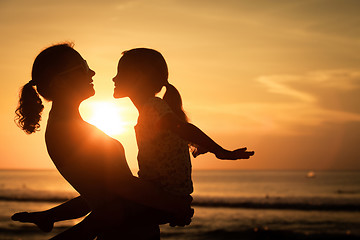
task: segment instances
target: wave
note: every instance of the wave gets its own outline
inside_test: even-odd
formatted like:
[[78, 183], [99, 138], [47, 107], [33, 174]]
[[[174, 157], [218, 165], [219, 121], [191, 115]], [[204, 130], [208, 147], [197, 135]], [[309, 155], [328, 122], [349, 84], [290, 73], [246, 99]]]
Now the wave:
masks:
[[[225, 239], [229, 240], [246, 239], [281, 239], [304, 240], [304, 239], [317, 240], [327, 239], [332, 240], [336, 240], [340, 239], [345, 240], [359, 240], [360, 236], [358, 233], [354, 233], [347, 231], [339, 231], [332, 232], [328, 230], [308, 231], [304, 232], [304, 231], [284, 229], [275, 229], [273, 230], [265, 228], [259, 228], [227, 229], [213, 229], [201, 230], [191, 229], [191, 227], [187, 227], [183, 229], [176, 228], [177, 231], [169, 231], [169, 229], [162, 229], [161, 233], [161, 239], [196, 239], [203, 240], [201, 239], [212, 240]], [[38, 228], [32, 225], [24, 227], [0, 227], [0, 235], [1, 239], [23, 239], [18, 237], [25, 236], [34, 239], [44, 239], [45, 236], [51, 237], [64, 231], [71, 226], [62, 226], [64, 227], [55, 226], [51, 233], [46, 233], [40, 232]]]
[[220, 198], [198, 197], [194, 197], [193, 206], [210, 207], [240, 208], [265, 209], [282, 209], [305, 210], [322, 210], [355, 211], [360, 211], [360, 199], [356, 198], [338, 198], [316, 197], [279, 197], [249, 198]]
[[360, 194], [360, 191], [348, 190], [342, 190], [340, 189], [335, 192], [338, 194], [350, 194], [348, 195], [355, 194]]
[[[268, 197], [270, 196], [262, 197], [216, 197], [200, 196], [194, 195], [194, 200], [192, 204], [194, 206], [217, 208], [219, 207], [230, 208], [241, 208], [264, 209], [283, 209], [306, 210], [328, 210], [351, 211], [360, 211], [360, 198], [326, 197]], [[45, 191], [37, 191], [28, 189], [24, 190], [24, 189], [19, 190], [9, 189], [5, 190], [3, 188], [0, 192], [0, 201], [11, 201], [34, 202], [64, 202], [79, 195], [75, 192]]]
[[354, 234], [341, 232], [334, 233], [314, 232], [303, 232], [287, 230], [276, 230], [258, 229], [246, 229], [238, 231], [231, 231], [224, 229], [219, 229], [196, 234], [197, 239], [205, 239], [209, 240], [226, 239], [230, 240], [235, 239], [288, 239], [297, 240], [310, 239], [314, 240], [327, 239], [333, 240], [337, 239], [350, 240], [359, 240], [360, 236]]
[[12, 201], [35, 202], [64, 202], [77, 196], [79, 195], [75, 192], [55, 191], [43, 191], [27, 189], [1, 189], [0, 192], [0, 201]]

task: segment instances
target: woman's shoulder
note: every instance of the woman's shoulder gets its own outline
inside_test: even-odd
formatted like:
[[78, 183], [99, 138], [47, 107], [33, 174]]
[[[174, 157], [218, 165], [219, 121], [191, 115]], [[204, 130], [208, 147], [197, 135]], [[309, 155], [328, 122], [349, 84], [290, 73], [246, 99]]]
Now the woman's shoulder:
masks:
[[65, 152], [70, 151], [76, 150], [79, 154], [83, 154], [85, 156], [93, 155], [94, 156], [107, 154], [111, 156], [118, 154], [124, 154], [124, 149], [122, 144], [117, 140], [109, 136], [95, 126], [86, 122], [82, 121], [83, 122], [74, 122], [70, 124], [58, 123], [48, 128], [47, 129], [45, 138], [48, 146], [48, 148], [54, 148], [58, 150], [60, 149]]

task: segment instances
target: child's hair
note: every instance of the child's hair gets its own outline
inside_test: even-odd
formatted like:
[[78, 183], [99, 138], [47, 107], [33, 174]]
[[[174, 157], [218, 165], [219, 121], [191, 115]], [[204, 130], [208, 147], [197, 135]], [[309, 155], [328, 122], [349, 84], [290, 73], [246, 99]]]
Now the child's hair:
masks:
[[188, 122], [188, 118], [186, 114], [183, 109], [181, 96], [179, 92], [173, 85], [168, 82], [168, 69], [167, 64], [164, 58], [161, 53], [155, 50], [146, 48], [136, 48], [123, 52], [123, 57], [119, 60], [127, 70], [131, 71], [140, 72], [146, 76], [146, 80], [148, 80], [151, 85], [152, 89], [155, 94], [161, 91], [162, 87], [165, 86], [166, 87], [166, 91], [163, 98], [168, 104], [174, 113], [181, 119]]
[[41, 128], [39, 122], [41, 119], [41, 114], [44, 108], [39, 93], [45, 100], [52, 100], [52, 94], [50, 90], [50, 84], [56, 75], [65, 69], [67, 61], [66, 60], [69, 56], [69, 52], [75, 52], [72, 43], [65, 43], [51, 46], [42, 51], [36, 58], [33, 64], [32, 71], [32, 79], [21, 88], [18, 107], [15, 112], [16, 114], [15, 121], [20, 128], [28, 134], [33, 133]]

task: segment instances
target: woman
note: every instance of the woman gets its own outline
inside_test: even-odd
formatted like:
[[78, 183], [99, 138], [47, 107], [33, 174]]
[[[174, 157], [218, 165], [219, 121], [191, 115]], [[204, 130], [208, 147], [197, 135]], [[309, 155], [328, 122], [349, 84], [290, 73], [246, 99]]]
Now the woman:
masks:
[[[60, 44], [47, 48], [38, 55], [34, 62], [32, 72], [32, 80], [25, 84], [22, 90], [17, 111], [17, 120], [20, 127], [29, 134], [39, 130], [39, 123], [43, 106], [38, 94], [47, 100], [52, 101], [52, 105], [46, 129], [45, 138], [48, 152], [57, 169], [66, 180], [79, 192], [81, 196], [72, 200], [78, 202], [81, 207], [86, 200], [88, 208], [83, 207], [74, 213], [74, 218], [80, 216], [91, 210], [92, 212], [83, 222], [96, 218], [99, 225], [93, 227], [93, 231], [86, 233], [90, 239], [100, 232], [98, 239], [112, 239], [116, 236], [127, 237], [134, 239], [159, 239], [158, 223], [166, 221], [174, 221], [188, 223], [192, 214], [189, 205], [190, 197], [187, 202], [182, 198], [175, 197], [167, 194], [151, 184], [140, 180], [132, 175], [125, 158], [124, 150], [121, 144], [82, 119], [79, 112], [79, 106], [82, 101], [94, 95], [93, 82], [92, 78], [95, 74], [78, 52], [73, 49], [71, 44]], [[118, 225], [122, 226], [125, 222], [130, 223], [120, 233], [108, 234]], [[61, 237], [66, 240], [66, 232]], [[69, 214], [65, 214], [67, 219]], [[57, 216], [58, 220], [62, 216]]]

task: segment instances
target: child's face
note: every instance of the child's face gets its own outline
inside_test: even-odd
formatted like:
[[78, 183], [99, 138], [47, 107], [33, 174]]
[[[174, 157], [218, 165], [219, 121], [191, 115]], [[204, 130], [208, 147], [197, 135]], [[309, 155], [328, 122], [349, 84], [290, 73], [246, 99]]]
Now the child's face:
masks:
[[114, 95], [113, 93], [114, 98], [120, 98], [127, 97], [131, 94], [131, 90], [135, 84], [134, 77], [121, 63], [119, 60], [116, 76], [113, 78], [114, 86]]
[[113, 78], [114, 86], [115, 84], [114, 91], [114, 95], [113, 93], [114, 98], [135, 97], [141, 95], [155, 95], [154, 87], [151, 81], [149, 81], [147, 75], [138, 68], [130, 67], [122, 62], [120, 58], [117, 70], [117, 75]]

